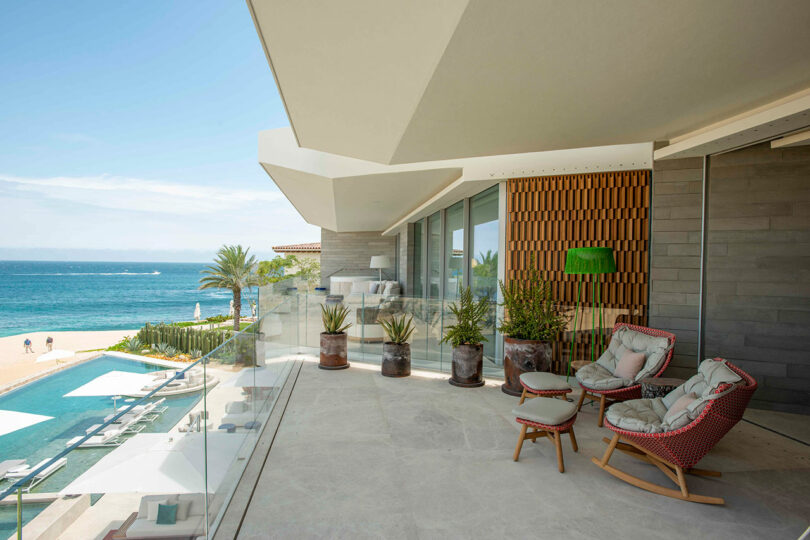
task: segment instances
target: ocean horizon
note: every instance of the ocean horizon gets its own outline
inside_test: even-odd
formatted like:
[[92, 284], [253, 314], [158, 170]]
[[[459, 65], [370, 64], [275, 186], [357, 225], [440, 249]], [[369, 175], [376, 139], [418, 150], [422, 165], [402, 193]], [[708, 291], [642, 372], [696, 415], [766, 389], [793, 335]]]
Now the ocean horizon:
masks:
[[[199, 280], [207, 263], [125, 262], [39, 261], [0, 261], [0, 337], [43, 331], [118, 330], [139, 328], [146, 322], [192, 320], [195, 304], [200, 303], [202, 318], [228, 314], [231, 291], [214, 289], [198, 290]], [[248, 301], [257, 299], [258, 291], [254, 289], [243, 294], [243, 314], [249, 314]]]

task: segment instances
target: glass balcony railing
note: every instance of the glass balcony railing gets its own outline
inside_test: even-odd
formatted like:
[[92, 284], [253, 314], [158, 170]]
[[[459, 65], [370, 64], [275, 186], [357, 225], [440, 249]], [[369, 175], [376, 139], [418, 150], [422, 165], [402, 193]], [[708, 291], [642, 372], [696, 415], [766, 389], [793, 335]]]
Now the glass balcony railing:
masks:
[[[76, 537], [103, 537], [113, 530], [120, 536], [167, 536], [210, 537], [219, 525], [294, 364], [302, 353], [318, 357], [322, 305], [338, 302], [349, 308], [349, 361], [381, 364], [384, 334], [379, 321], [389, 317], [412, 316], [415, 330], [410, 340], [412, 368], [450, 373], [452, 347], [441, 340], [455, 320], [446, 300], [367, 294], [332, 297], [322, 291], [306, 292], [306, 284], [284, 283], [260, 288], [257, 318], [251, 325], [197, 361], [182, 363], [125, 354], [104, 361], [128, 364], [127, 369], [93, 367], [93, 381], [71, 391], [70, 376], [82, 363], [54, 375], [68, 378], [64, 400], [79, 394], [85, 399], [54, 409], [49, 439], [39, 448], [30, 448], [27, 456], [2, 456], [31, 458], [29, 464], [1, 462], [3, 481], [0, 485], [0, 534], [34, 537], [66, 515], [76, 517], [66, 527]], [[602, 315], [603, 335], [598, 334], [599, 313], [581, 308], [574, 327], [574, 306], [563, 306], [570, 323], [554, 344], [552, 372], [565, 373], [572, 339], [576, 341], [575, 359], [589, 359], [592, 339], [600, 350], [615, 322], [643, 323], [642, 314], [606, 309]], [[484, 326], [484, 376], [502, 379], [502, 339], [495, 330], [503, 309], [492, 302]], [[29, 384], [12, 392], [26, 392]]]
[[[290, 372], [299, 342], [298, 297], [271, 294], [264, 302], [266, 308], [254, 323], [197, 361], [185, 364], [129, 355], [105, 354], [103, 361], [138, 364], [132, 371], [110, 371], [99, 378], [108, 388], [95, 388], [95, 397], [69, 398], [71, 405], [48, 422], [60, 423], [44, 452], [51, 452], [46, 460], [37, 457], [30, 464], [6, 462], [0, 485], [0, 534], [33, 538], [57, 525], [74, 537], [100, 538], [116, 529], [119, 536], [210, 537], [217, 527]], [[82, 403], [100, 402], [108, 410], [80, 411]], [[65, 378], [82, 363], [59, 372]], [[39, 448], [30, 448], [29, 456], [37, 456]], [[67, 521], [61, 517], [69, 515], [76, 519]], [[13, 392], [26, 391], [27, 385]]]

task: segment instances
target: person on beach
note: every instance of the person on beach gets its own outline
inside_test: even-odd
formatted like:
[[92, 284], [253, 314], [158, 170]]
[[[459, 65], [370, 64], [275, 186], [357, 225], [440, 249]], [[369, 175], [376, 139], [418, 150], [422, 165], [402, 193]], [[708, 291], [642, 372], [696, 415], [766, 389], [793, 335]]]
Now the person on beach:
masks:
[[33, 353], [32, 343], [30, 339], [26, 338], [24, 341], [25, 353]]
[[53, 338], [50, 336], [49, 335], [46, 339], [46, 347], [49, 352], [52, 351], [53, 347]]

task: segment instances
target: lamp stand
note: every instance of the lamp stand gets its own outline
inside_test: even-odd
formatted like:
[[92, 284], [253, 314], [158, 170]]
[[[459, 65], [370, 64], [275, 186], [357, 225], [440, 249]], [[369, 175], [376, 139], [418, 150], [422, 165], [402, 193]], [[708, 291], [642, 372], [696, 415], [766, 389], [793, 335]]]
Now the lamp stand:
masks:
[[572, 334], [572, 338], [571, 351], [568, 362], [567, 371], [566, 382], [570, 378], [571, 372], [571, 363], [573, 359], [575, 351], [576, 341], [576, 335], [578, 315], [582, 282], [582, 274], [580, 274], [579, 279], [577, 291], [577, 300], [575, 312], [574, 324]]

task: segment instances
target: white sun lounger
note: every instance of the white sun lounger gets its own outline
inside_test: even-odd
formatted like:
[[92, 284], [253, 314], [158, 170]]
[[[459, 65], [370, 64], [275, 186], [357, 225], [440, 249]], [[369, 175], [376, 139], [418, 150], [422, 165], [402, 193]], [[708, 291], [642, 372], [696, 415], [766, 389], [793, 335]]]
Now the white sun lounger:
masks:
[[26, 460], [22, 459], [18, 459], [16, 460], [5, 460], [0, 463], [0, 479], [4, 478], [7, 472], [11, 471], [12, 469], [16, 469], [22, 467], [26, 467]]
[[[30, 483], [24, 489], [25, 492], [29, 492], [35, 487], [46, 479], [58, 470], [66, 465], [67, 461], [67, 457], [62, 457], [44, 469], [39, 472], [32, 478]], [[3, 478], [13, 481], [21, 479], [27, 476], [36, 469], [46, 464], [52, 458], [48, 458], [33, 466], [26, 466], [15, 467], [7, 472]]]

